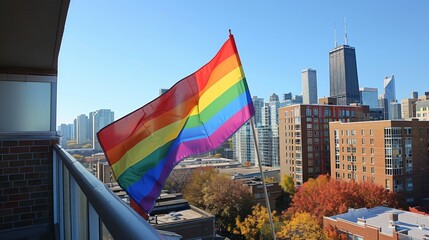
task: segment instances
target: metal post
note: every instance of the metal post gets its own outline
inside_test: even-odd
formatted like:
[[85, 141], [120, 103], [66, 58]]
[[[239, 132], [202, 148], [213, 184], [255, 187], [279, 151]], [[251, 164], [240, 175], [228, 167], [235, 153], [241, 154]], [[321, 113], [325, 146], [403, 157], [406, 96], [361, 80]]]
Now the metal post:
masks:
[[272, 234], [274, 240], [276, 239], [275, 235], [275, 231], [274, 226], [270, 204], [268, 196], [267, 189], [263, 172], [261, 162], [259, 158], [259, 152], [256, 135], [255, 129], [253, 121], [253, 118], [250, 118], [250, 123], [252, 127], [253, 136], [256, 153], [256, 158], [259, 164], [259, 168], [261, 175], [265, 196], [265, 198], [268, 214], [270, 223]]

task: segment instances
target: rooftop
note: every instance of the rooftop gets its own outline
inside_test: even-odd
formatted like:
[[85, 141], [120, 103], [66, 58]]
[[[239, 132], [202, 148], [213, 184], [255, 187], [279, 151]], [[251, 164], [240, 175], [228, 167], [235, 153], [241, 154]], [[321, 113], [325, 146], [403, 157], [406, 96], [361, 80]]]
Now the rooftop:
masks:
[[[397, 232], [408, 231], [407, 236], [418, 239], [426, 239], [429, 235], [429, 216], [419, 214], [387, 207], [381, 206], [369, 209], [365, 208], [355, 209], [351, 209], [346, 213], [333, 216], [328, 218], [335, 220], [341, 219], [358, 225], [362, 225], [362, 220], [365, 220], [367, 225], [373, 226], [379, 228], [381, 233], [392, 235], [395, 228]], [[392, 221], [391, 218], [392, 214], [397, 214], [397, 221]]]

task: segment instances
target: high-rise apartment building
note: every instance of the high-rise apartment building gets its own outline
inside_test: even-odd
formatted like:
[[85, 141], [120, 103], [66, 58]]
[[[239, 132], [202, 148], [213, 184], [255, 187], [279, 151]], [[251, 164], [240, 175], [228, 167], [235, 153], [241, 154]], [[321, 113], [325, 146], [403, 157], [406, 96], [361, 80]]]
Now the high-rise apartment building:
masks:
[[429, 100], [425, 100], [423, 101], [417, 101], [416, 104], [416, 117], [421, 120], [429, 120]]
[[282, 175], [286, 174], [292, 176], [296, 186], [300, 186], [310, 178], [315, 178], [321, 174], [330, 173], [329, 129], [329, 122], [334, 121], [351, 122], [369, 120], [369, 106], [350, 106], [328, 105], [308, 105], [302, 104], [300, 105], [295, 105], [279, 108], [279, 131], [280, 165]]
[[86, 114], [82, 114], [76, 117], [76, 136], [77, 144], [84, 144], [89, 142], [88, 130], [89, 124], [88, 117]]
[[409, 120], [392, 120], [348, 123], [334, 122], [330, 122], [329, 127], [330, 131], [331, 176], [337, 179], [345, 179], [354, 180], [360, 182], [365, 181], [369, 181], [383, 186], [387, 189], [396, 193], [410, 204], [420, 204], [422, 200], [429, 197], [429, 178], [427, 177], [429, 173], [429, 153], [428, 149], [429, 139], [429, 121]]
[[67, 141], [72, 139], [72, 133], [74, 129], [74, 128], [73, 124], [62, 124], [59, 126], [60, 144], [60, 145], [66, 148], [67, 144]]
[[337, 105], [348, 105], [352, 103], [358, 103], [360, 102], [358, 77], [356, 59], [355, 48], [348, 45], [342, 45], [335, 48], [329, 52], [330, 81], [330, 96], [337, 98]]
[[359, 89], [360, 95], [360, 100], [361, 105], [367, 105], [371, 108], [378, 108], [378, 89], [376, 88], [363, 87]]
[[264, 105], [264, 98], [258, 98], [257, 96], [253, 96], [252, 99], [253, 105], [255, 110], [255, 114], [253, 118], [253, 119], [255, 126], [260, 126], [262, 123], [262, 108]]
[[93, 126], [91, 127], [92, 131], [92, 135], [93, 143], [92, 141], [93, 149], [96, 150], [101, 150], [101, 147], [98, 141], [97, 134], [101, 129], [114, 121], [114, 112], [109, 109], [101, 109], [94, 112], [93, 112], [92, 116], [92, 120]]
[[233, 158], [239, 161], [242, 165], [255, 165], [260, 164], [256, 160], [254, 143], [250, 121], [241, 127], [232, 137], [233, 147]]
[[416, 107], [417, 97], [415, 98], [406, 98], [401, 100], [401, 110], [402, 118], [405, 119], [409, 119], [415, 117], [416, 117]]
[[309, 68], [302, 70], [301, 74], [302, 84], [303, 104], [317, 104], [318, 100], [317, 89], [317, 79], [316, 70]]

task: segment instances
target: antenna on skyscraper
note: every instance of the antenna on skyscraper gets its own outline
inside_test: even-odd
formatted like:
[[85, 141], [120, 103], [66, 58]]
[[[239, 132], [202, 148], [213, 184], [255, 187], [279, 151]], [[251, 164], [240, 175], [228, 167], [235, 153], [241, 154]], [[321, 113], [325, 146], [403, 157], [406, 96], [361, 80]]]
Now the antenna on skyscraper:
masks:
[[348, 45], [347, 28], [346, 17], [344, 17], [344, 21], [345, 35], [345, 45]]
[[334, 46], [336, 49], [337, 45], [337, 41], [336, 30], [335, 23], [334, 26]]

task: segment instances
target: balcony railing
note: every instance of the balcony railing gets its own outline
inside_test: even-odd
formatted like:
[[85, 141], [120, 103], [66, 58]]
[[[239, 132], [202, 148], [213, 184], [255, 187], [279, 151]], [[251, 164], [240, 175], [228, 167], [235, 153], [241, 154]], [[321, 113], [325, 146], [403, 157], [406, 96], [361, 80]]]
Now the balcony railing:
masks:
[[156, 230], [117, 196], [112, 192], [100, 181], [88, 171], [75, 159], [68, 153], [58, 145], [54, 145], [53, 170], [53, 186], [54, 222], [56, 239], [180, 239], [180, 236], [173, 234], [161, 234]]

